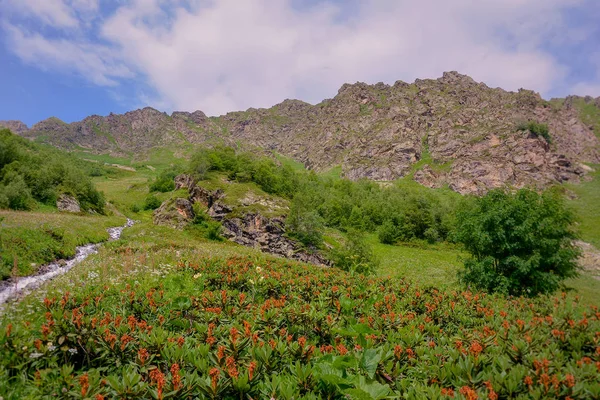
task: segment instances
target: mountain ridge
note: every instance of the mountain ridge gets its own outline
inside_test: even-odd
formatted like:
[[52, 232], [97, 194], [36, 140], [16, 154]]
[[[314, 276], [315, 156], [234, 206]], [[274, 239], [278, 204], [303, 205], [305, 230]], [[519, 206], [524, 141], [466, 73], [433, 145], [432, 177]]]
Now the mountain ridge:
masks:
[[[407, 175], [429, 187], [448, 186], [459, 193], [482, 193], [494, 187], [530, 185], [544, 187], [557, 182], [577, 180], [586, 175], [588, 168], [583, 163], [600, 163], [600, 120], [596, 125], [596, 109], [600, 119], [600, 100], [575, 96], [547, 101], [533, 91], [522, 89], [514, 93], [480, 83], [467, 76], [451, 71], [436, 79], [418, 79], [412, 84], [398, 81], [392, 85], [380, 83], [370, 85], [360, 82], [342, 85], [336, 96], [314, 105], [298, 100], [287, 99], [272, 107], [231, 112], [218, 117], [207, 117], [202, 111], [165, 113], [149, 107], [121, 114], [94, 115], [70, 124], [51, 117], [17, 133], [28, 138], [69, 150], [77, 149], [117, 155], [147, 152], [156, 147], [222, 143], [232, 145], [243, 144], [276, 151], [304, 163], [309, 168], [320, 172], [341, 165], [343, 176], [353, 180], [364, 178], [387, 182]], [[552, 140], [551, 144], [531, 132], [517, 129], [526, 120], [548, 125]], [[582, 103], [593, 120], [583, 118]]]

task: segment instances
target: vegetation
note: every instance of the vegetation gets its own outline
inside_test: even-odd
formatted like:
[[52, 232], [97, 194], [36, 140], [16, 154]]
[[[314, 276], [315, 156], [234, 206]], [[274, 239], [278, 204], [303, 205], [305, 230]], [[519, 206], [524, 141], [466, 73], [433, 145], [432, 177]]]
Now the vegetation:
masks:
[[362, 231], [377, 230], [382, 224], [387, 232], [382, 239], [389, 243], [421, 239], [433, 242], [446, 240], [453, 225], [452, 211], [459, 196], [448, 190], [433, 191], [426, 189], [415, 183], [402, 182], [390, 187], [383, 188], [376, 183], [365, 180], [354, 182], [344, 179], [324, 177], [292, 167], [288, 162], [278, 166], [273, 160], [247, 153], [238, 153], [233, 148], [219, 147], [213, 149], [203, 149], [192, 158], [190, 169], [199, 179], [206, 178], [209, 171], [219, 171], [228, 173], [229, 179], [244, 182], [253, 181], [266, 192], [293, 199], [288, 222], [288, 229], [291, 234], [306, 244], [316, 246], [320, 244], [323, 225], [345, 231], [351, 229]]
[[108, 239], [106, 228], [125, 224], [125, 218], [97, 216], [83, 216], [54, 213], [41, 213], [6, 211], [0, 211], [1, 226], [0, 233], [0, 281], [12, 276], [28, 275], [37, 271], [38, 267], [55, 260], [68, 258], [74, 256], [76, 246], [91, 243], [97, 243]]
[[0, 209], [27, 210], [35, 209], [41, 204], [55, 206], [59, 194], [66, 194], [74, 196], [79, 202], [83, 209], [102, 213], [104, 209], [104, 196], [96, 190], [91, 181], [90, 175], [97, 175], [103, 173], [98, 167], [78, 160], [60, 151], [46, 148], [13, 134], [9, 130], [3, 129], [0, 133]]
[[599, 315], [564, 296], [531, 300], [468, 292], [429, 289], [397, 279], [373, 278], [267, 258], [214, 258], [186, 253], [186, 260], [156, 269], [140, 266], [136, 273], [108, 285], [99, 269], [86, 272], [86, 285], [74, 285], [71, 292], [49, 294], [45, 299], [30, 303], [29, 312], [16, 312], [0, 322], [0, 396], [7, 398], [177, 398], [380, 399], [392, 397], [413, 398], [597, 398], [600, 394], [597, 378]]
[[552, 143], [552, 139], [550, 135], [548, 126], [546, 124], [540, 123], [533, 121], [526, 122], [520, 123], [516, 126], [518, 131], [528, 131], [536, 136], [541, 137], [545, 139], [548, 144]]
[[572, 229], [574, 215], [564, 204], [563, 200], [556, 194], [550, 192], [540, 195], [533, 191], [522, 189], [514, 195], [500, 190], [493, 190], [483, 197], [476, 199], [472, 206], [463, 208], [458, 214], [456, 237], [457, 241], [463, 244], [472, 257], [465, 262], [466, 269], [462, 274], [463, 281], [485, 291], [516, 295], [534, 295], [556, 291], [563, 279], [576, 276], [579, 250], [572, 242], [576, 236]]

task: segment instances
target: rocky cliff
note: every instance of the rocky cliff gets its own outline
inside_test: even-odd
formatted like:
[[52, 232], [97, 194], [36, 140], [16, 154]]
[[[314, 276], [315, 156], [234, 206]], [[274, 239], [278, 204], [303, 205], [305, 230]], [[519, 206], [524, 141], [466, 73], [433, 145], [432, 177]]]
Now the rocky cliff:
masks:
[[[20, 130], [23, 136], [64, 148], [85, 148], [92, 151], [119, 154], [143, 152], [157, 146], [181, 146], [221, 142], [227, 144], [244, 144], [277, 151], [304, 163], [307, 167], [319, 171], [341, 166], [343, 176], [353, 179], [367, 178], [379, 181], [388, 181], [408, 175], [422, 184], [432, 187], [447, 185], [461, 193], [481, 193], [494, 187], [534, 185], [540, 187], [567, 180], [576, 180], [587, 173], [583, 163], [600, 163], [600, 99], [572, 97], [548, 101], [531, 91], [508, 92], [498, 88], [491, 88], [457, 72], [448, 72], [438, 79], [417, 80], [411, 84], [400, 82], [391, 85], [344, 84], [334, 98], [312, 105], [296, 100], [287, 100], [269, 109], [252, 109], [209, 118], [199, 111], [193, 113], [177, 112], [170, 115], [148, 108], [119, 115], [93, 116], [72, 124], [66, 124], [54, 118], [36, 124], [29, 130]], [[549, 126], [551, 143], [525, 130], [517, 130], [518, 123], [533, 121]]]

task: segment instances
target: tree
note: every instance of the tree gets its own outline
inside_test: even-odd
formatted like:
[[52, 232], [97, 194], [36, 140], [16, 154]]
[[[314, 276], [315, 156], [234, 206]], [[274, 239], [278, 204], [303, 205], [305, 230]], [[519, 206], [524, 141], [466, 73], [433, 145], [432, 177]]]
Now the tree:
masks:
[[307, 246], [319, 247], [322, 243], [324, 226], [322, 219], [316, 211], [310, 210], [307, 206], [307, 196], [302, 196], [296, 195], [290, 208], [290, 211], [286, 219], [286, 228], [290, 236], [294, 237]]
[[353, 230], [349, 230], [346, 242], [339, 248], [332, 249], [330, 253], [330, 258], [333, 262], [335, 266], [343, 270], [355, 273], [368, 274], [373, 274], [379, 264], [379, 261], [366, 241], [363, 234], [359, 231]]
[[574, 214], [565, 205], [559, 194], [547, 192], [541, 195], [531, 190], [522, 189], [513, 195], [501, 190], [493, 190], [483, 197], [475, 200], [470, 206], [464, 207], [458, 212], [455, 239], [464, 245], [472, 257], [465, 261], [465, 270], [460, 273], [461, 280], [478, 288], [490, 292], [499, 292], [512, 295], [526, 295], [531, 296], [541, 293], [548, 293], [557, 289], [563, 280], [577, 275], [577, 260], [581, 251], [572, 243], [576, 236], [572, 228], [574, 221]]

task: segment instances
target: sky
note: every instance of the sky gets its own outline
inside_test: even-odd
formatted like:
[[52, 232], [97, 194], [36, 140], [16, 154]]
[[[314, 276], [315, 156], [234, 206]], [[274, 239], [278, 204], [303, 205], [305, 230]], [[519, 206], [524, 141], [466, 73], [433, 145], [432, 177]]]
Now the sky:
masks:
[[211, 116], [233, 111], [272, 106], [288, 98], [300, 99], [313, 104], [335, 96], [342, 84], [360, 81], [372, 84], [440, 77], [444, 71], [458, 71], [490, 86], [508, 90], [533, 89], [546, 98], [563, 97], [569, 94], [600, 96], [600, 0], [140, 0], [0, 0], [0, 120], [16, 119], [31, 125], [52, 115], [70, 123], [94, 114], [120, 113], [148, 106], [167, 112], [201, 110]]

